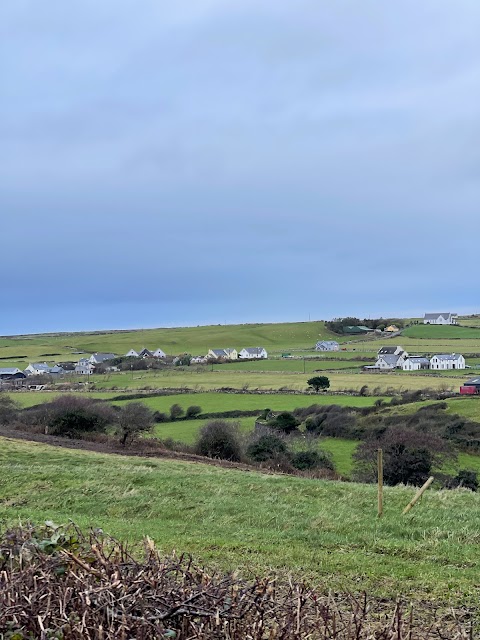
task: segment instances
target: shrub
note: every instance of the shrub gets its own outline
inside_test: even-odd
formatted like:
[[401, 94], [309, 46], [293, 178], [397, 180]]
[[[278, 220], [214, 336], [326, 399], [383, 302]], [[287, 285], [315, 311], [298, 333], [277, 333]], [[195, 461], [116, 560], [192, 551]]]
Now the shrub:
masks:
[[202, 410], [200, 406], [196, 405], [192, 405], [187, 408], [186, 413], [186, 417], [189, 418], [195, 418], [202, 413]]
[[0, 393], [0, 424], [5, 425], [10, 424], [14, 422], [18, 416], [19, 408], [17, 404], [10, 396]]
[[173, 404], [170, 408], [170, 417], [172, 421], [174, 421], [178, 419], [184, 415], [184, 411], [182, 407], [178, 404]]
[[122, 406], [118, 415], [117, 424], [117, 434], [120, 438], [121, 443], [124, 447], [129, 442], [133, 441], [139, 434], [151, 431], [153, 427], [153, 414], [149, 408], [144, 404], [140, 402], [130, 402]]
[[330, 457], [326, 452], [315, 450], [308, 450], [306, 451], [299, 451], [294, 454], [291, 460], [292, 465], [297, 469], [302, 470], [309, 470], [322, 467], [329, 470], [334, 471], [334, 465]]
[[285, 455], [288, 453], [288, 449], [284, 441], [274, 434], [266, 434], [261, 436], [249, 444], [246, 452], [248, 457], [257, 462], [264, 462], [274, 458], [280, 454]]
[[171, 421], [169, 415], [163, 412], [155, 411], [153, 414], [153, 420], [157, 423], [163, 423]]
[[37, 411], [33, 413], [33, 424], [43, 424], [52, 434], [70, 438], [74, 438], [84, 433], [104, 433], [107, 426], [115, 421], [116, 411], [107, 403], [71, 395], [66, 395], [58, 398], [37, 408]]
[[275, 417], [268, 421], [268, 425], [272, 428], [277, 430], [283, 433], [288, 434], [293, 432], [297, 430], [298, 425], [298, 421], [292, 413], [288, 412], [282, 412]]
[[449, 488], [454, 488], [461, 487], [469, 489], [475, 492], [478, 490], [479, 484], [477, 473], [473, 471], [469, 470], [460, 470], [456, 476], [452, 480], [449, 484]]
[[200, 431], [195, 450], [199, 455], [233, 461], [239, 461], [242, 456], [242, 450], [238, 428], [238, 423], [228, 423], [223, 420], [213, 420], [205, 425]]

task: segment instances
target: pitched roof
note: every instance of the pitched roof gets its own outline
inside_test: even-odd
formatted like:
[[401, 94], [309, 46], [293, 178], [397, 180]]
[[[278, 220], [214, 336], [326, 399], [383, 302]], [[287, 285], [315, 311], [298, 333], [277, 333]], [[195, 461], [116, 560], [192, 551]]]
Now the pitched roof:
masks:
[[378, 358], [386, 362], [388, 364], [392, 366], [396, 366], [399, 360], [399, 356], [397, 355], [382, 355]]
[[323, 341], [319, 341], [315, 344], [320, 345], [324, 345], [328, 346], [337, 345], [338, 347], [339, 343], [338, 342], [331, 340], [330, 341], [326, 340], [321, 340]]
[[48, 364], [44, 363], [35, 363], [27, 365], [35, 369], [43, 371], [50, 371], [51, 367]]
[[254, 355], [258, 355], [261, 354], [264, 349], [263, 347], [252, 347], [248, 348], [244, 348], [244, 352], [245, 351], [250, 354]]
[[18, 373], [22, 373], [22, 371], [20, 369], [16, 368], [0, 368], [0, 375], [14, 375]]
[[416, 356], [410, 356], [406, 359], [408, 360], [421, 363], [426, 364], [430, 362], [430, 359], [426, 357]]
[[456, 316], [459, 314], [449, 312], [447, 313], [425, 313], [424, 318], [425, 319], [429, 319], [429, 320], [433, 319], [437, 319], [441, 316], [445, 318], [447, 318], [451, 316]]
[[381, 355], [394, 354], [398, 347], [396, 346], [384, 346], [386, 347], [382, 347], [378, 352], [378, 355]]
[[211, 349], [210, 351], [216, 355], [218, 357], [223, 357], [226, 355], [226, 351], [223, 349]]
[[457, 360], [461, 357], [462, 357], [461, 354], [457, 354], [453, 353], [454, 354], [435, 354], [432, 358], [432, 359], [436, 357], [437, 359], [446, 361]]
[[91, 355], [95, 358], [97, 362], [104, 362], [111, 359], [115, 358], [115, 354], [111, 353], [102, 353], [98, 352]]

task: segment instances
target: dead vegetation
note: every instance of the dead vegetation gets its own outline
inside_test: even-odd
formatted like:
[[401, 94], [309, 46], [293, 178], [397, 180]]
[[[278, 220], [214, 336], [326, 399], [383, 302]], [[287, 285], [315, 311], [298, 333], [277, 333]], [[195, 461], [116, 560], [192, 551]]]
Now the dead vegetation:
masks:
[[248, 583], [235, 575], [214, 575], [197, 566], [187, 556], [163, 558], [150, 539], [146, 539], [141, 560], [124, 545], [96, 530], [84, 535], [74, 526], [60, 527], [48, 522], [44, 527], [27, 526], [5, 532], [0, 541], [0, 637], [8, 640], [45, 639], [118, 639], [235, 640], [301, 640], [422, 640], [437, 639], [462, 640], [475, 637], [473, 623], [468, 611], [441, 612], [428, 603], [419, 603], [414, 606], [402, 602], [380, 601], [361, 595], [325, 593], [300, 583], [289, 582], [281, 584], [272, 577], [264, 577]]

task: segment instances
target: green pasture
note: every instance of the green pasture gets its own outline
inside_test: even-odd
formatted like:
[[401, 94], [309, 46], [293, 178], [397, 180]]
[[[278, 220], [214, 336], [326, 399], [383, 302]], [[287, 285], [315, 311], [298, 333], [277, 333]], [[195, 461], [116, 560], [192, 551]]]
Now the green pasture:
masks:
[[331, 482], [232, 470], [197, 463], [124, 457], [63, 449], [32, 443], [2, 439], [0, 450], [2, 481], [0, 489], [0, 516], [3, 526], [27, 521], [67, 523], [72, 520], [82, 527], [100, 527], [107, 532], [134, 544], [148, 534], [163, 552], [191, 553], [197, 562], [225, 571], [237, 570], [245, 577], [276, 571], [282, 576], [292, 575], [319, 585], [326, 590], [359, 592], [365, 589], [382, 597], [395, 597], [400, 593], [410, 599], [476, 606], [478, 599], [478, 565], [480, 561], [480, 496], [467, 491], [429, 491], [408, 517], [400, 513], [414, 494], [414, 488], [385, 488], [385, 515], [380, 521], [376, 516], [376, 486]]
[[402, 331], [401, 338], [405, 337], [426, 340], [446, 339], [451, 340], [461, 340], [470, 339], [480, 342], [480, 327], [476, 328], [465, 327], [460, 325], [429, 325], [419, 324], [410, 326]]
[[370, 363], [364, 362], [352, 361], [351, 359], [327, 360], [308, 358], [303, 359], [272, 359], [253, 361], [237, 361], [220, 365], [213, 365], [213, 370], [218, 372], [227, 371], [256, 372], [283, 372], [312, 373], [315, 371], [320, 371], [350, 369], [359, 369], [364, 365]]

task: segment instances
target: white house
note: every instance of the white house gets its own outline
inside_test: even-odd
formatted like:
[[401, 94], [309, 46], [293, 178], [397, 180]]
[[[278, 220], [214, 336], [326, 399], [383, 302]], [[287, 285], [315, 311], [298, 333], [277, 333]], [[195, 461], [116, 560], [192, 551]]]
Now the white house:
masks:
[[454, 313], [425, 313], [423, 323], [426, 324], [449, 325], [458, 324], [458, 314]]
[[125, 357], [138, 357], [139, 355], [134, 349], [130, 349], [125, 355]]
[[316, 343], [315, 350], [318, 351], [339, 351], [339, 343], [335, 341], [327, 341], [323, 340], [325, 341], [320, 341]]
[[206, 357], [212, 359], [221, 359], [219, 358], [229, 359], [233, 360], [238, 358], [238, 352], [234, 349], [228, 348], [223, 349], [210, 349]]
[[89, 359], [90, 364], [101, 364], [107, 361], [111, 360], [115, 358], [115, 354], [111, 353], [97, 353], [99, 352], [92, 354]]
[[157, 350], [153, 352], [153, 357], [158, 358], [166, 358], [166, 354], [165, 353], [162, 349], [158, 348]]
[[251, 348], [243, 348], [239, 353], [239, 358], [250, 359], [267, 359], [268, 355], [267, 351], [262, 347], [253, 347]]
[[375, 368], [389, 370], [402, 367], [404, 362], [404, 358], [400, 355], [388, 354], [379, 356], [375, 364]]
[[426, 357], [414, 356], [407, 357], [403, 363], [402, 368], [405, 371], [413, 371], [425, 369], [430, 369], [430, 359]]
[[224, 350], [227, 355], [226, 356], [226, 357], [231, 360], [238, 359], [238, 353], [236, 349], [232, 348], [228, 348], [224, 349]]
[[191, 364], [203, 364], [207, 362], [207, 358], [204, 356], [196, 355], [198, 356], [192, 356], [191, 360]]
[[434, 370], [441, 370], [462, 369], [466, 369], [465, 360], [462, 354], [444, 354], [434, 355], [430, 360], [430, 368]]
[[45, 362], [43, 363], [30, 363], [23, 372], [27, 375], [35, 375], [50, 374], [52, 368]]
[[92, 374], [95, 370], [95, 366], [91, 363], [89, 359], [83, 358], [76, 364], [74, 372], [78, 375], [88, 375]]

